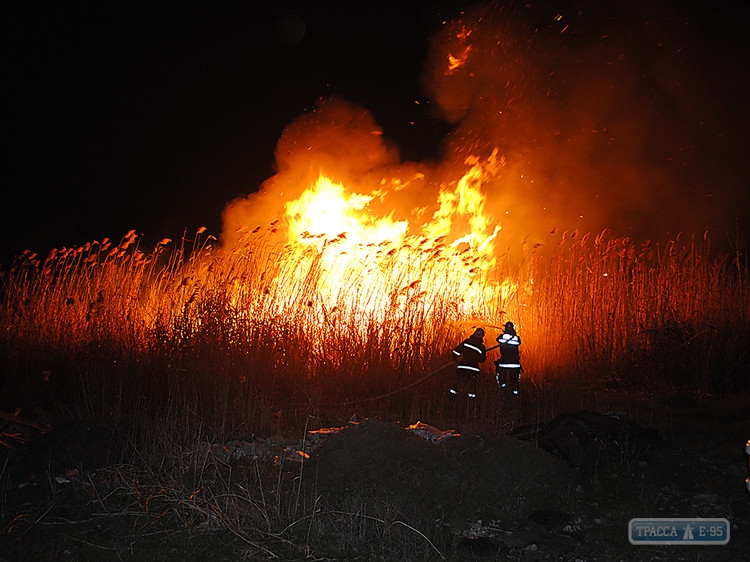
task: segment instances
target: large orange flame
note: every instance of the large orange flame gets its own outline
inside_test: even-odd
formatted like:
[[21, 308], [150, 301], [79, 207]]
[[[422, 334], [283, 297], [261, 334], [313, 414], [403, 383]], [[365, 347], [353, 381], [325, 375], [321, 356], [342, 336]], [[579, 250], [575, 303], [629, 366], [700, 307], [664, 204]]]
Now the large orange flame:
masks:
[[515, 292], [516, 286], [508, 280], [494, 279], [496, 261], [494, 241], [502, 226], [486, 210], [486, 197], [481, 191], [482, 182], [494, 176], [503, 163], [495, 151], [486, 161], [473, 157], [465, 161], [468, 169], [458, 181], [441, 186], [433, 215], [425, 222], [394, 220], [393, 215], [377, 216], [370, 205], [379, 195], [374, 192], [362, 192], [354, 186], [346, 186], [322, 175], [296, 199], [286, 203], [287, 242], [285, 255], [294, 271], [285, 269], [284, 286], [276, 290], [291, 289], [309, 281], [310, 271], [316, 271], [316, 296], [327, 309], [344, 307], [366, 313], [369, 317], [383, 315], [405, 294], [430, 302], [459, 297], [453, 304], [460, 316], [478, 315], [489, 306], [499, 306]]

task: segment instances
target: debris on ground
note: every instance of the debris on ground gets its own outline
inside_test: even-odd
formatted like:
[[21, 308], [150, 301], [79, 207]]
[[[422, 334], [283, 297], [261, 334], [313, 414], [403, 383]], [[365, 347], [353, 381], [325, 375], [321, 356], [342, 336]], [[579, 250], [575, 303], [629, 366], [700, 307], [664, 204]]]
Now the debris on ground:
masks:
[[[223, 443], [207, 445], [207, 452], [226, 463], [240, 460], [249, 461], [265, 461], [272, 460], [276, 465], [282, 461], [302, 462], [308, 459], [329, 437], [343, 432], [349, 427], [359, 424], [360, 420], [354, 414], [347, 425], [338, 427], [326, 427], [307, 431], [305, 438], [300, 441], [283, 443], [272, 438], [258, 439], [253, 442], [238, 440], [233, 440]], [[431, 425], [418, 421], [414, 424], [407, 426], [405, 430], [420, 437], [431, 443], [440, 443], [447, 439], [461, 435], [454, 430], [441, 430]]]
[[406, 430], [410, 431], [414, 434], [419, 436], [432, 443], [438, 443], [452, 437], [458, 437], [461, 435], [453, 429], [442, 431], [430, 425], [418, 421], [418, 422], [407, 427]]
[[33, 438], [47, 433], [50, 429], [49, 425], [43, 422], [21, 414], [22, 410], [20, 408], [11, 413], [0, 410], [0, 446], [16, 453]]

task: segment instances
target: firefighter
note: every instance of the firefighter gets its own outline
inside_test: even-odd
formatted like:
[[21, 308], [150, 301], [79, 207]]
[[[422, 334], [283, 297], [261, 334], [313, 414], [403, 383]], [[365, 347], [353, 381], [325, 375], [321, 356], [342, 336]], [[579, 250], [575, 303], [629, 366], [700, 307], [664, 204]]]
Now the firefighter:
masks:
[[454, 396], [465, 393], [471, 399], [476, 398], [476, 394], [479, 380], [480, 370], [479, 364], [486, 360], [486, 348], [484, 344], [484, 337], [485, 333], [482, 328], [477, 328], [471, 336], [459, 344], [452, 352], [453, 358], [457, 363], [455, 380], [450, 389], [450, 394]]
[[504, 333], [498, 336], [496, 341], [498, 342], [500, 351], [500, 358], [495, 361], [496, 371], [496, 379], [498, 386], [502, 391], [511, 390], [513, 396], [518, 396], [522, 369], [520, 362], [520, 349], [521, 341], [512, 322], [507, 322], [504, 327]]

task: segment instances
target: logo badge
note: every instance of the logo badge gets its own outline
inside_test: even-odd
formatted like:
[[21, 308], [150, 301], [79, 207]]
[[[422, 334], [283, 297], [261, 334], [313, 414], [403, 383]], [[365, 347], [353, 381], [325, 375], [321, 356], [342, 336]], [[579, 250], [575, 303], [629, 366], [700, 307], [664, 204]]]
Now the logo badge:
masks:
[[728, 520], [724, 518], [635, 518], [630, 520], [628, 533], [630, 543], [636, 545], [726, 545], [730, 539], [730, 525]]

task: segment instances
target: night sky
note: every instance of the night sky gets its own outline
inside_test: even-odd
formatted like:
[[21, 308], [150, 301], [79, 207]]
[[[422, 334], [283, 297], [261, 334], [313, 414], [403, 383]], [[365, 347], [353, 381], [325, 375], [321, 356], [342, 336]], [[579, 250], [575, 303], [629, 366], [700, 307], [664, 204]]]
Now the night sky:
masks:
[[[274, 173], [275, 146], [286, 126], [324, 96], [336, 95], [367, 108], [406, 161], [440, 160], [445, 141], [461, 125], [438, 111], [421, 83], [431, 37], [448, 21], [480, 2], [332, 2], [279, 2], [268, 8], [245, 2], [244, 7], [115, 8], [107, 4], [82, 7], [60, 4], [44, 7], [24, 3], [5, 9], [5, 107], [7, 148], [4, 171], [0, 265], [7, 267], [12, 256], [27, 248], [45, 254], [51, 247], [74, 246], [107, 236], [116, 239], [132, 228], [145, 236], [146, 243], [193, 233], [200, 225], [219, 235], [222, 211], [229, 201], [254, 191]], [[684, 39], [698, 81], [712, 81], [705, 97], [717, 117], [705, 141], [692, 144], [691, 161], [707, 164], [690, 170], [717, 191], [728, 185], [732, 195], [725, 200], [739, 223], [750, 218], [745, 203], [750, 181], [748, 86], [748, 8], [720, 2], [643, 2], [649, 10], [619, 8], [610, 13], [590, 1], [497, 3], [524, 11], [530, 27], [551, 25], [558, 12], [583, 29], [587, 17], [597, 18], [599, 35], [605, 21], [622, 31], [631, 19], [638, 30], [644, 18], [660, 18], [685, 31]]]

